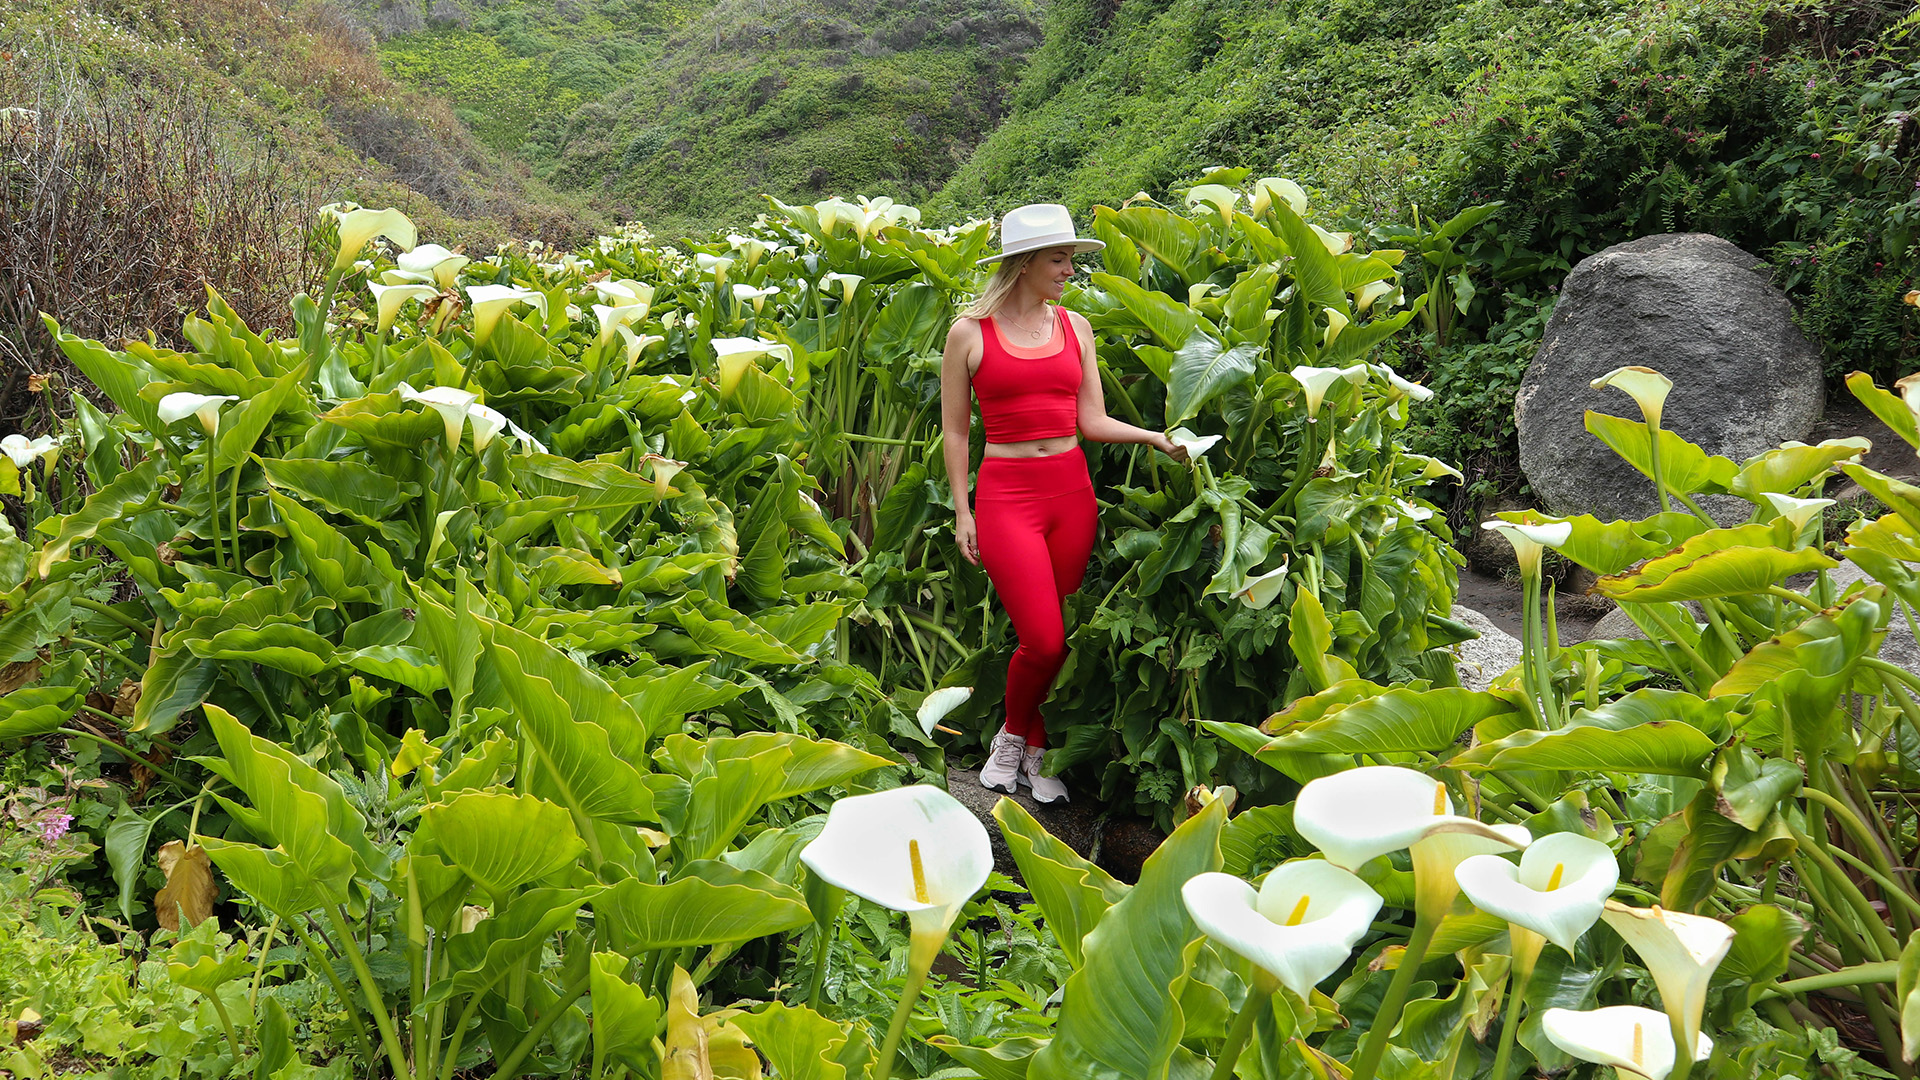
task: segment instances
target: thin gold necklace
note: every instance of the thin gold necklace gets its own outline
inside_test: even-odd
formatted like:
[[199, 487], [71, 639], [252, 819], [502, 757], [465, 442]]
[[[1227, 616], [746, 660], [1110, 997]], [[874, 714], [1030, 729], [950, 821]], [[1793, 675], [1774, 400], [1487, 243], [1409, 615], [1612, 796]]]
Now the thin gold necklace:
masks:
[[1002, 322], [1012, 325], [1028, 339], [1041, 340], [1050, 335], [1051, 328], [1041, 329], [1031, 329], [1009, 318], [1005, 318]]

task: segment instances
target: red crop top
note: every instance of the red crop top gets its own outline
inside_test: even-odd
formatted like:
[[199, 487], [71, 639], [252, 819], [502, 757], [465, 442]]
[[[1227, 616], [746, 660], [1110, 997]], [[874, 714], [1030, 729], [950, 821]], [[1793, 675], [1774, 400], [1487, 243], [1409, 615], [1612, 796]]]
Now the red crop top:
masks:
[[1064, 308], [1055, 307], [1056, 333], [1041, 355], [1021, 355], [1004, 342], [992, 316], [981, 319], [982, 359], [971, 385], [978, 399], [987, 442], [1011, 443], [1077, 434], [1077, 398], [1084, 374], [1082, 354], [1073, 325]]

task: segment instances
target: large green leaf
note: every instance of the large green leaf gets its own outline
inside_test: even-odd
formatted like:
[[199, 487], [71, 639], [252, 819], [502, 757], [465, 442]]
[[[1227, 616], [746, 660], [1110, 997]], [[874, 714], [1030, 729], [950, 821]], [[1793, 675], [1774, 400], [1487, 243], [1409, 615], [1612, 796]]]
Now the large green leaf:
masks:
[[1225, 803], [1217, 800], [1186, 821], [1146, 860], [1138, 885], [1113, 905], [1083, 941], [1084, 963], [1066, 982], [1064, 1003], [1054, 1039], [1035, 1056], [1028, 1074], [1036, 1080], [1162, 1080], [1179, 1046], [1185, 1022], [1178, 998], [1187, 975], [1186, 948], [1198, 933], [1181, 898], [1181, 888], [1195, 875], [1220, 868], [1219, 836], [1225, 821]]
[[1730, 493], [1761, 504], [1763, 493], [1792, 494], [1815, 479], [1828, 473], [1836, 463], [1858, 459], [1871, 448], [1871, 442], [1862, 436], [1843, 439], [1827, 440], [1817, 445], [1784, 445], [1755, 456], [1744, 462], [1729, 488]]
[[615, 945], [630, 956], [652, 950], [736, 943], [800, 928], [812, 920], [804, 899], [797, 891], [760, 872], [737, 869], [712, 860], [689, 863], [682, 876], [664, 885], [631, 879], [621, 881], [594, 900], [595, 916], [605, 924]]
[[865, 1032], [850, 1023], [831, 1020], [804, 1006], [789, 1006], [776, 1001], [757, 1013], [734, 1017], [733, 1023], [745, 1032], [782, 1080], [858, 1080], [865, 1076], [874, 1051]]
[[1920, 530], [1920, 488], [1853, 463], [1840, 464], [1839, 469], [1897, 514], [1911, 527]]
[[194, 655], [204, 659], [256, 663], [310, 678], [334, 667], [336, 650], [331, 642], [303, 626], [286, 623], [271, 623], [260, 627], [236, 627], [218, 632], [207, 638], [187, 641], [187, 647]]
[[[1688, 494], [1727, 492], [1734, 481], [1738, 467], [1730, 459], [1708, 454], [1699, 446], [1664, 428], [1660, 432], [1660, 461], [1663, 478], [1670, 490]], [[1645, 423], [1590, 411], [1585, 412], [1585, 427], [1639, 472], [1651, 478], [1651, 444]]]
[[617, 1062], [638, 1075], [647, 1075], [659, 1060], [652, 1046], [662, 1027], [665, 1008], [664, 1002], [623, 978], [630, 963], [626, 957], [613, 953], [597, 952], [592, 955], [589, 987], [593, 1011], [594, 1052], [596, 1060], [604, 1058]]
[[354, 460], [328, 460], [305, 458], [261, 457], [261, 463], [269, 483], [276, 487], [295, 492], [331, 511], [348, 516], [362, 524], [378, 528], [388, 525], [400, 508], [420, 494], [420, 485], [398, 479], [388, 472]]
[[1263, 348], [1256, 344], [1245, 344], [1227, 348], [1210, 335], [1202, 332], [1191, 335], [1174, 356], [1167, 386], [1166, 416], [1168, 425], [1179, 424], [1198, 414], [1201, 408], [1220, 394], [1251, 379]]
[[335, 873], [335, 864], [345, 857], [348, 873], [356, 866], [363, 875], [385, 879], [390, 869], [389, 855], [367, 835], [367, 820], [351, 802], [338, 782], [278, 743], [253, 734], [226, 710], [207, 704], [203, 713], [220, 746], [221, 757], [192, 759], [244, 791], [253, 806], [250, 812], [217, 795], [249, 830], [286, 849], [292, 857], [311, 864], [315, 875]]
[[[614, 821], [639, 822], [656, 820], [652, 794], [632, 760], [616, 752], [607, 728], [593, 721], [594, 712], [583, 709], [584, 701], [564, 699], [551, 681], [529, 673], [521, 662], [520, 650], [533, 652], [533, 639], [498, 624], [493, 624], [487, 653], [524, 736], [538, 753], [539, 764], [565, 806], [586, 817]], [[624, 715], [613, 722], [631, 725], [630, 732], [639, 732], [639, 741], [629, 739], [620, 750], [636, 749], [645, 735], [627, 704], [608, 687], [600, 705], [612, 700]], [[502, 642], [518, 644], [519, 650]]]
[[1070, 963], [1078, 970], [1083, 961], [1083, 940], [1112, 905], [1125, 896], [1131, 887], [1119, 882], [1045, 830], [1024, 808], [1011, 799], [1001, 798], [992, 811], [1024, 881]]
[[537, 699], [550, 705], [556, 696], [562, 704], [563, 713], [604, 729], [614, 755], [626, 763], [645, 761], [649, 727], [633, 707], [599, 675], [544, 641], [507, 625], [475, 615], [481, 637], [488, 647], [487, 656], [502, 671], [511, 658], [517, 672], [529, 681], [522, 686], [530, 701]]
[[1593, 590], [1622, 603], [1697, 600], [1766, 592], [1769, 586], [1797, 573], [1834, 568], [1838, 562], [1813, 548], [1790, 549], [1778, 545], [1778, 531], [1773, 525], [1753, 524], [1730, 529], [1712, 529], [1689, 538], [1670, 553], [1650, 561], [1629, 574], [1602, 577]]
[[863, 348], [867, 360], [882, 365], [889, 365], [896, 361], [931, 348], [937, 335], [947, 327], [949, 310], [946, 293], [941, 289], [925, 283], [912, 283], [895, 291], [873, 321], [864, 340]]
[[293, 407], [303, 394], [307, 364], [302, 362], [275, 380], [269, 389], [248, 399], [229, 411], [218, 432], [214, 456], [214, 467], [217, 473], [236, 467], [247, 460], [256, 444], [278, 414]]
[[1496, 770], [1520, 770], [1531, 769], [1588, 772], [1615, 771], [1705, 777], [1705, 764], [1717, 743], [1696, 728], [1677, 720], [1655, 720], [1624, 729], [1578, 724], [1552, 731], [1524, 731], [1475, 750], [1472, 762], [1456, 757], [1450, 764], [1463, 768], [1488, 768]]
[[437, 851], [492, 895], [501, 896], [522, 885], [552, 874], [573, 862], [586, 849], [566, 809], [532, 796], [487, 792], [460, 793], [444, 803], [428, 804], [420, 813]]
[[1724, 749], [1716, 756], [1710, 780], [1718, 798], [1717, 811], [1750, 831], [1759, 831], [1784, 798], [1802, 787], [1803, 773], [1797, 763], [1778, 758], [1762, 758], [1746, 746], [1734, 745]]
[[74, 699], [79, 696], [79, 688], [70, 686], [28, 686], [15, 689], [0, 698], [0, 740], [32, 737], [48, 733], [60, 727], [75, 710]]
[[1915, 413], [1907, 405], [1904, 399], [1875, 385], [1871, 377], [1864, 372], [1856, 371], [1849, 374], [1845, 381], [1848, 388], [1873, 414], [1913, 447], [1920, 451], [1920, 426], [1917, 426]]
[[1452, 746], [1462, 733], [1486, 718], [1517, 712], [1515, 705], [1494, 695], [1453, 687], [1422, 691], [1400, 688], [1329, 710], [1321, 719], [1301, 727], [1280, 730], [1261, 752], [1356, 753], [1440, 751]]
[[286, 522], [288, 537], [321, 592], [339, 602], [363, 602], [384, 599], [391, 593], [391, 585], [361, 548], [320, 516], [299, 502], [276, 491], [268, 491], [273, 510]]
[[159, 482], [161, 458], [152, 456], [87, 497], [80, 509], [59, 519], [58, 532], [43, 547], [36, 564], [37, 573], [43, 578], [49, 575], [56, 564], [69, 558], [73, 545], [92, 537], [104, 526], [159, 500], [161, 492]]
[[1168, 349], [1177, 350], [1186, 345], [1202, 317], [1186, 304], [1163, 293], [1149, 289], [1126, 278], [1097, 272], [1091, 279], [1093, 286], [1104, 290], [1121, 304], [1130, 315]]
[[1109, 223], [1132, 240], [1136, 247], [1182, 278], [1182, 286], [1190, 286], [1208, 277], [1225, 263], [1225, 257], [1215, 250], [1204, 232], [1190, 220], [1159, 207], [1137, 206], [1117, 210], [1106, 206], [1097, 206], [1094, 211], [1095, 219]]
[[1755, 904], [1728, 920], [1727, 924], [1736, 933], [1726, 955], [1713, 974], [1714, 984], [1722, 986], [1744, 987], [1744, 993], [1738, 1000], [1749, 1006], [1757, 1001], [1768, 985], [1787, 971], [1794, 945], [1804, 936], [1807, 927], [1798, 917], [1773, 904]]

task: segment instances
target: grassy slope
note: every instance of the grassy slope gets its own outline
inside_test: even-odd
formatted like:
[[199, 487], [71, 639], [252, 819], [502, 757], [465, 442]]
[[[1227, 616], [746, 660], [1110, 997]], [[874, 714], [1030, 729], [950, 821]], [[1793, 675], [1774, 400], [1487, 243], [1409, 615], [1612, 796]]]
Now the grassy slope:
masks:
[[0, 8], [0, 103], [124, 110], [185, 99], [209, 111], [229, 152], [241, 158], [271, 157], [294, 182], [308, 185], [316, 202], [344, 199], [401, 207], [414, 216], [426, 235], [484, 242], [516, 234], [582, 239], [604, 222], [577, 197], [558, 194], [519, 164], [478, 144], [441, 101], [399, 85], [383, 75], [366, 32], [325, 3], [266, 4], [247, 0], [11, 0]]
[[882, 192], [911, 201], [931, 197], [999, 121], [1024, 57], [1039, 41], [1039, 28], [1025, 0], [932, 0], [907, 6], [878, 0], [808, 0], [779, 6], [759, 0], [724, 0], [713, 7], [651, 0], [516, 0], [470, 13], [438, 0], [439, 24], [387, 14], [382, 55], [394, 76], [444, 94], [482, 137], [521, 156], [559, 187], [594, 192], [617, 211], [630, 211], [657, 229], [679, 232], [746, 220], [764, 208], [761, 192], [789, 199]]

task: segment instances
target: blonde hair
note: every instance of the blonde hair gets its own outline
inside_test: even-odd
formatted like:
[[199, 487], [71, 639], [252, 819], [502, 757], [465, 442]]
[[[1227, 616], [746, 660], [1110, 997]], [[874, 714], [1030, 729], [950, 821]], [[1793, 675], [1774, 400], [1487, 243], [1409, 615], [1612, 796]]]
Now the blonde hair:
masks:
[[1021, 273], [1040, 251], [1030, 251], [1003, 258], [976, 299], [959, 313], [961, 318], [982, 319], [992, 316], [1003, 306], [1018, 284]]

